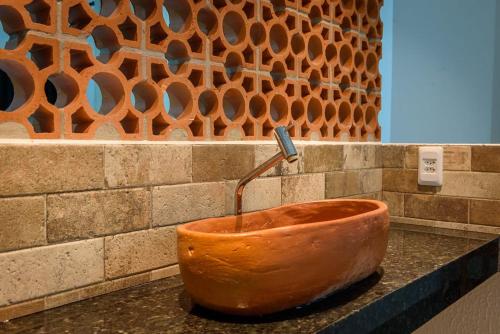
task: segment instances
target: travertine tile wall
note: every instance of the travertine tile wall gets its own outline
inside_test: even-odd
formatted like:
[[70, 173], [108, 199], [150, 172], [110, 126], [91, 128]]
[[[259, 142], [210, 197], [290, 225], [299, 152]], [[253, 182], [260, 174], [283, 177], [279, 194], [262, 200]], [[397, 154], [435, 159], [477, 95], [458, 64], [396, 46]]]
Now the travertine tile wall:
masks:
[[[0, 143], [0, 295], [0, 321], [177, 274], [175, 225], [198, 219], [233, 214], [233, 193], [237, 180], [252, 168], [277, 152], [277, 146], [268, 142], [236, 143], [136, 143], [132, 144], [88, 142], [59, 143], [45, 142]], [[417, 145], [350, 144], [299, 142], [297, 146], [301, 158], [294, 164], [283, 163], [248, 185], [244, 195], [244, 211], [264, 209], [290, 203], [342, 197], [383, 199], [389, 205], [392, 221], [495, 233], [500, 233], [500, 146], [445, 145], [445, 171], [443, 188], [417, 186]]]
[[[233, 193], [236, 180], [277, 151], [277, 146], [270, 143], [150, 143], [120, 144], [81, 142], [66, 143], [44, 142], [0, 143], [0, 321], [176, 274], [176, 241], [175, 228], [177, 224], [202, 218], [221, 216], [233, 213]], [[348, 144], [299, 142], [297, 146], [300, 156], [299, 162], [290, 165], [284, 162], [247, 186], [244, 196], [244, 211], [258, 210], [290, 203], [340, 197], [356, 197], [381, 198], [382, 184], [382, 153], [380, 144]]]
[[444, 183], [442, 187], [419, 186], [417, 182], [418, 174], [417, 169], [418, 145], [384, 145], [382, 149], [383, 161], [383, 198], [389, 205], [393, 222], [416, 223], [449, 228], [470, 230], [494, 233], [500, 233], [500, 145], [444, 145]]

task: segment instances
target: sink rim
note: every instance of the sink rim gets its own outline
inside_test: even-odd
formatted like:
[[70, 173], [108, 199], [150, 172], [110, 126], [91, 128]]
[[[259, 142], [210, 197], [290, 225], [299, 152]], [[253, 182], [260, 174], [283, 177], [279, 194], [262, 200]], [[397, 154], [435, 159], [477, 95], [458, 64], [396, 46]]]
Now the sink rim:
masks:
[[374, 204], [378, 207], [373, 210], [338, 219], [324, 220], [313, 222], [267, 228], [252, 231], [242, 232], [210, 232], [194, 230], [191, 227], [202, 224], [208, 224], [212, 222], [217, 222], [221, 219], [236, 218], [236, 215], [232, 215], [202, 219], [183, 224], [176, 227], [177, 234], [189, 235], [194, 237], [211, 236], [224, 238], [245, 237], [260, 235], [264, 233], [281, 232], [292, 229], [297, 230], [316, 228], [326, 225], [330, 225], [334, 222], [339, 225], [354, 223], [357, 219], [372, 216], [378, 216], [388, 211], [387, 205], [383, 202], [379, 200], [363, 199], [352, 199], [340, 198], [338, 199], [329, 199], [314, 201], [287, 204], [276, 207], [250, 212], [243, 213], [242, 216], [249, 216], [264, 212], [271, 212], [293, 207], [307, 206], [313, 204], [317, 204], [333, 202], [347, 202], [370, 203]]

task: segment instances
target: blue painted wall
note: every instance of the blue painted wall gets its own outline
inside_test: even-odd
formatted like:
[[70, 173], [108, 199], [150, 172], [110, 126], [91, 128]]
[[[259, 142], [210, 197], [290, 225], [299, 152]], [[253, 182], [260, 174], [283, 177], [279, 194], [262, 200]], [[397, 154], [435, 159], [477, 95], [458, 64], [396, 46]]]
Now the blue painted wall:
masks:
[[[467, 0], [396, 0], [394, 6], [392, 88], [392, 100], [390, 141], [395, 142], [479, 143], [489, 143], [492, 138], [492, 125], [494, 66], [495, 52], [496, 0], [471, 1]], [[386, 44], [383, 51], [387, 51]]]
[[493, 93], [493, 106], [491, 124], [491, 143], [500, 143], [500, 1], [497, 1], [496, 15], [495, 44], [495, 59]]
[[382, 73], [382, 107], [379, 116], [379, 122], [382, 126], [382, 142], [391, 142], [391, 121], [392, 117], [391, 113], [392, 109], [392, 79], [393, 71], [392, 73], [393, 51], [393, 11], [394, 5], [393, 0], [385, 0], [381, 13], [381, 17], [384, 24], [384, 33], [382, 42], [383, 56], [379, 65], [380, 72]]

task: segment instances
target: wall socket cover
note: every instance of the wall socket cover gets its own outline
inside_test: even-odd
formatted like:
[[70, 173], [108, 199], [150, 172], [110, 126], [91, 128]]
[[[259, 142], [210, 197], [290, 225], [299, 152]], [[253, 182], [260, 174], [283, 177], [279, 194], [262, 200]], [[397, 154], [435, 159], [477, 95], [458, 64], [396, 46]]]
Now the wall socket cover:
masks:
[[419, 147], [418, 162], [418, 185], [435, 186], [442, 186], [443, 182], [443, 148], [439, 146], [423, 146]]

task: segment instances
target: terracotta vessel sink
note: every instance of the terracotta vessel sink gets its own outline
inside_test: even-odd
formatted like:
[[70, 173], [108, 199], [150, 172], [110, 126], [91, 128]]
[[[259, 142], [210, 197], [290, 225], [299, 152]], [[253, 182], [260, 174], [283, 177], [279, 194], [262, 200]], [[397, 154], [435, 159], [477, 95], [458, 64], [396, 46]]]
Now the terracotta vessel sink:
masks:
[[370, 200], [328, 200], [323, 201], [282, 206], [277, 208], [235, 216], [202, 220], [182, 225], [177, 228], [179, 265], [185, 288], [195, 302], [205, 307], [226, 313], [241, 315], [264, 315], [311, 302], [368, 276], [376, 270], [385, 255], [388, 241], [389, 222], [387, 206], [382, 202]]

